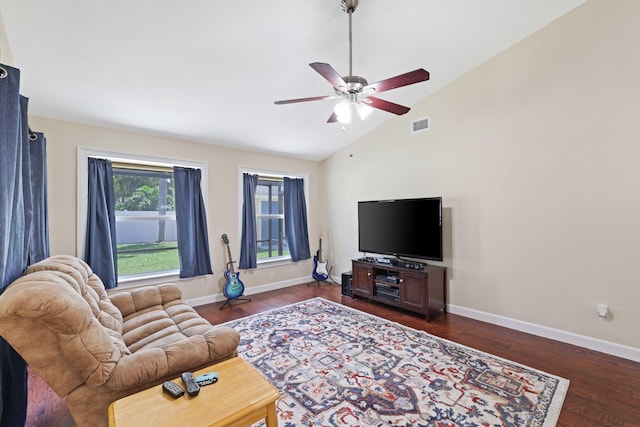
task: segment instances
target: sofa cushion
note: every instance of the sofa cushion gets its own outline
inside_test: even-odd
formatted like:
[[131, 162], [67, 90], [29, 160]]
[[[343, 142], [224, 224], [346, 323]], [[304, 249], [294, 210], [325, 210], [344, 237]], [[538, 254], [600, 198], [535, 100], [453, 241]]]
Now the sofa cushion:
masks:
[[125, 293], [118, 293], [111, 295], [111, 299], [123, 315], [122, 335], [124, 342], [131, 352], [136, 352], [143, 349], [158, 347], [162, 348], [196, 335], [202, 335], [211, 329], [210, 323], [198, 315], [196, 311], [182, 300], [180, 288], [173, 284], [165, 284], [157, 286], [138, 288]]

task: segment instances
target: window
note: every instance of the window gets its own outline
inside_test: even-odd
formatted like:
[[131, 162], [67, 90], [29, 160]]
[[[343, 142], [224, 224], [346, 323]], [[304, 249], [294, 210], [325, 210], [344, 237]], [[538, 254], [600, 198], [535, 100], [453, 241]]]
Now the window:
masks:
[[175, 210], [173, 170], [169, 168], [147, 167], [121, 163], [113, 163], [113, 178], [116, 214], [117, 274], [120, 279], [128, 277], [175, 271], [180, 269], [178, 251]]
[[[149, 285], [166, 282], [168, 277], [179, 277], [179, 261], [177, 247], [177, 234], [176, 230], [173, 167], [178, 166], [200, 169], [202, 174], [201, 185], [202, 194], [206, 203], [208, 176], [207, 162], [173, 159], [79, 147], [77, 159], [77, 207], [76, 256], [84, 258], [87, 210], [88, 157], [111, 159], [114, 175], [114, 191], [116, 198], [116, 231], [118, 266], [118, 287]], [[164, 200], [166, 183], [166, 203]]]
[[257, 244], [257, 257], [258, 261], [285, 258], [289, 256], [288, 246], [285, 234], [284, 223], [284, 183], [282, 177], [269, 177], [260, 175], [257, 183], [255, 199], [256, 212]]
[[[297, 178], [305, 182], [304, 200], [308, 207], [308, 174], [285, 171], [250, 169], [239, 167], [238, 172], [239, 203], [238, 211], [242, 217], [244, 210], [244, 196], [245, 184], [249, 184], [244, 175], [256, 177], [255, 188], [251, 191], [254, 195], [249, 208], [255, 215], [255, 224], [247, 224], [241, 217], [239, 223], [239, 235], [244, 239], [250, 237], [252, 241], [241, 242], [242, 247], [239, 265], [243, 268], [258, 268], [280, 262], [291, 262], [295, 257], [296, 261], [307, 258], [300, 257], [300, 252], [292, 251], [290, 239], [298, 236], [291, 236], [287, 230], [296, 222], [289, 223], [285, 222], [285, 213], [289, 208], [285, 196], [285, 177]], [[243, 255], [243, 250], [252, 252]], [[243, 230], [243, 224], [249, 227]], [[304, 245], [297, 246], [304, 249]]]

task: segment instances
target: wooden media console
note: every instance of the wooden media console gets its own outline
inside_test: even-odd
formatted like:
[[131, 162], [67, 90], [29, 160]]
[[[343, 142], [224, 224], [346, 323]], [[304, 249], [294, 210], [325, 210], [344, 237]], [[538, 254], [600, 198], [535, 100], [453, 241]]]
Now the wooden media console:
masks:
[[353, 297], [359, 297], [397, 307], [424, 315], [427, 322], [445, 312], [445, 283], [446, 267], [430, 265], [426, 265], [420, 270], [411, 269], [393, 265], [359, 260], [352, 260], [352, 291]]

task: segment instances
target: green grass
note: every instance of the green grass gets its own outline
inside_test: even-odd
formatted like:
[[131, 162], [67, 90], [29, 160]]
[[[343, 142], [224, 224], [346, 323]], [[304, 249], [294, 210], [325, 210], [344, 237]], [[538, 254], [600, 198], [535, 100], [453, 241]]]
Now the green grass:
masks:
[[118, 266], [118, 276], [126, 276], [140, 274], [175, 270], [179, 270], [179, 259], [178, 255], [177, 242], [158, 242], [156, 243], [144, 244], [140, 243], [134, 244], [121, 244], [117, 246], [118, 252], [117, 260]]
[[[175, 270], [179, 270], [179, 260], [177, 246], [177, 242], [159, 242], [155, 243], [149, 243], [121, 244], [117, 246], [118, 252], [117, 260], [118, 268], [118, 276], [126, 276]], [[264, 259], [268, 257], [268, 251], [264, 250], [260, 250], [257, 255], [258, 259]], [[284, 251], [283, 257], [289, 255], [289, 251]]]
[[[264, 259], [268, 258], [268, 250], [258, 250], [257, 255], [257, 259]], [[282, 256], [286, 256], [289, 255], [289, 251], [288, 250], [284, 250]], [[274, 251], [272, 252], [273, 256], [279, 256], [275, 253], [278, 251]]]

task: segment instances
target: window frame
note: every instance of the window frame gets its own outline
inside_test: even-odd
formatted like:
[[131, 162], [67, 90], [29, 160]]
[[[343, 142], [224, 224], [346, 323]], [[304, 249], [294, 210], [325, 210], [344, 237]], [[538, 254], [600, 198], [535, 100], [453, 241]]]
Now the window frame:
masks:
[[[77, 150], [77, 181], [76, 204], [77, 208], [76, 227], [76, 256], [84, 260], [87, 210], [88, 194], [88, 157], [108, 159], [114, 163], [134, 164], [141, 166], [169, 168], [177, 166], [201, 169], [201, 190], [206, 208], [208, 205], [208, 163], [206, 162], [126, 153], [114, 151], [97, 149], [79, 146]], [[166, 271], [161, 272], [118, 278], [118, 289], [147, 285], [159, 284], [170, 280], [180, 280], [179, 271]]]
[[[265, 186], [265, 182], [269, 183], [268, 185], [269, 189], [266, 201], [270, 207], [272, 202], [272, 190], [274, 185], [270, 183], [278, 183], [278, 187], [282, 187], [282, 196], [283, 200], [278, 200], [277, 203], [283, 207], [283, 213], [264, 213], [262, 208], [265, 201], [263, 200], [256, 200], [256, 207], [258, 210], [258, 204], [260, 204], [259, 212], [256, 212], [256, 224], [259, 228], [262, 223], [263, 219], [268, 221], [269, 234], [269, 240], [264, 240], [259, 235], [255, 247], [260, 248], [260, 242], [267, 242], [268, 250], [271, 253], [271, 243], [274, 239], [271, 233], [271, 219], [280, 220], [278, 228], [279, 234], [276, 239], [279, 245], [281, 244], [281, 238], [285, 235], [284, 216], [284, 177], [267, 176], [263, 175], [259, 175], [258, 186]], [[290, 255], [277, 255], [264, 258], [255, 257], [258, 259], [256, 260], [273, 261], [285, 260], [290, 259]]]
[[[116, 228], [119, 234], [128, 230], [128, 223], [144, 227], [144, 224], [153, 223], [158, 224], [158, 230], [167, 227], [167, 222], [174, 224], [169, 226], [169, 232], [177, 233], [177, 225], [176, 221], [175, 208], [172, 215], [160, 215], [161, 209], [159, 205], [158, 210], [146, 215], [128, 215], [121, 211], [115, 210]], [[139, 163], [126, 163], [112, 162], [114, 188], [116, 183], [116, 176], [140, 176], [158, 179], [158, 184], [164, 179], [170, 178], [175, 181], [173, 168], [143, 165]], [[136, 274], [118, 275], [118, 282], [120, 283], [134, 280], [141, 277], [144, 278], [151, 275], [174, 274], [179, 274], [179, 255], [176, 236], [175, 247], [161, 249], [164, 250], [175, 250], [175, 256], [174, 260], [178, 262], [178, 268], [167, 270], [150, 271]], [[127, 242], [119, 241], [116, 250], [119, 259], [118, 266], [118, 271], [121, 268], [120, 257], [128, 251], [119, 249], [119, 246]], [[159, 227], [162, 222], [166, 223], [163, 227]], [[116, 191], [116, 201], [117, 199], [117, 189]], [[120, 228], [125, 226], [124, 230]]]
[[[239, 239], [242, 235], [242, 209], [244, 197], [243, 192], [243, 174], [245, 173], [258, 175], [262, 177], [284, 179], [285, 177], [294, 178], [300, 178], [304, 180], [305, 198], [307, 209], [307, 216], [310, 211], [309, 196], [309, 174], [307, 173], [289, 171], [273, 170], [259, 169], [244, 167], [238, 167], [238, 216], [239, 221], [238, 232]], [[257, 268], [271, 267], [279, 265], [294, 264], [289, 254], [285, 256], [275, 257], [269, 258], [257, 259]], [[256, 212], [256, 221], [258, 220]]]

